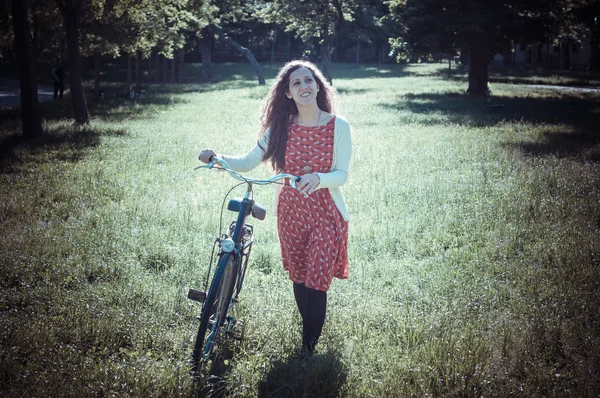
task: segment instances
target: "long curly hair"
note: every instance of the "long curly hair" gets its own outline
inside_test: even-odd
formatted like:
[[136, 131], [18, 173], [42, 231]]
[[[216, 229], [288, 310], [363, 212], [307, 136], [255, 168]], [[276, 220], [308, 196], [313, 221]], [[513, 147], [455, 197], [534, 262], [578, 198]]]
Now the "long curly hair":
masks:
[[273, 169], [279, 172], [284, 171], [285, 161], [285, 153], [288, 137], [288, 130], [291, 119], [298, 114], [298, 109], [293, 99], [289, 99], [286, 95], [289, 90], [289, 78], [291, 73], [302, 67], [308, 69], [312, 74], [319, 88], [317, 95], [317, 104], [320, 109], [331, 114], [335, 113], [334, 105], [335, 89], [327, 81], [317, 66], [308, 61], [300, 60], [294, 60], [285, 64], [279, 72], [274, 83], [271, 88], [268, 96], [265, 101], [261, 118], [262, 126], [262, 137], [270, 129], [269, 142], [263, 160], [270, 161]]

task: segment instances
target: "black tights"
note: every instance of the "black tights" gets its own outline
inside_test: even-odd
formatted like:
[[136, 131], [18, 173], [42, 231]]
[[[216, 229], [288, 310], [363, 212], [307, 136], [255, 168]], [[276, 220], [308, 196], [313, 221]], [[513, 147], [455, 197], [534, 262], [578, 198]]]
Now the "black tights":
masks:
[[316, 345], [321, 334], [326, 314], [327, 293], [323, 291], [308, 288], [302, 284], [294, 283], [293, 287], [295, 299], [301, 316], [303, 321], [303, 350], [309, 353], [313, 352]]

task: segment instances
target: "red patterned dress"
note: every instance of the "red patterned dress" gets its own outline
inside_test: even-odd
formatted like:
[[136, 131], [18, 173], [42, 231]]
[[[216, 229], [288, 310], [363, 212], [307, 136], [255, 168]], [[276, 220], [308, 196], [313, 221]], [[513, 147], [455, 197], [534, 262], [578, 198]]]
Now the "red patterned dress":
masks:
[[[318, 189], [305, 198], [303, 194], [294, 188], [284, 187], [280, 194], [278, 202], [278, 230], [284, 268], [293, 282], [302, 284], [311, 289], [325, 291], [329, 289], [333, 277], [344, 279], [348, 278], [348, 254], [347, 250], [348, 234], [348, 224], [337, 208], [328, 189]], [[324, 173], [330, 172], [333, 160], [335, 117], [324, 126], [308, 127], [290, 123], [285, 158], [285, 168], [283, 172], [299, 176], [309, 173], [318, 172]]]

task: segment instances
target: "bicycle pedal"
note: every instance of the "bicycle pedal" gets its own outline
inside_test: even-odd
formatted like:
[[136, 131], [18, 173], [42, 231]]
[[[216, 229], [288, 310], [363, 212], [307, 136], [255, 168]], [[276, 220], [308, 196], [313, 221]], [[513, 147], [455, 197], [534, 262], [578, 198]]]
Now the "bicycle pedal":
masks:
[[201, 291], [194, 289], [190, 289], [189, 288], [187, 297], [192, 300], [203, 303], [206, 299], [206, 292]]

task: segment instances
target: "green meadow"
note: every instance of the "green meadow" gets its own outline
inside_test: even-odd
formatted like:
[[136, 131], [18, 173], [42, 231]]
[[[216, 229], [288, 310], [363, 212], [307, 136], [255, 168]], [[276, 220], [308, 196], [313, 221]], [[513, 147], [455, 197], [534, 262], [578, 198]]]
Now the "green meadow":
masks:
[[[353, 126], [353, 152], [350, 177], [343, 191], [351, 213], [349, 242], [350, 278], [334, 281], [328, 296], [328, 316], [316, 356], [304, 360], [295, 355], [301, 343], [299, 315], [296, 311], [290, 282], [281, 267], [272, 187], [256, 187], [255, 198], [268, 209], [265, 221], [253, 220], [256, 239], [236, 315], [241, 336], [222, 345], [228, 356], [217, 392], [226, 396], [303, 397], [506, 397], [597, 396], [600, 392], [600, 161], [600, 93], [527, 87], [526, 83], [598, 85], [599, 76], [502, 70], [491, 72], [491, 101], [462, 95], [467, 87], [465, 71], [447, 72], [447, 65], [334, 65], [339, 111]], [[90, 103], [91, 124], [79, 128], [70, 122], [70, 101], [41, 103], [46, 137], [20, 141], [16, 109], [0, 109], [0, 392], [3, 397], [39, 396], [50, 397], [114, 396], [129, 397], [203, 396], [208, 390], [190, 378], [189, 363], [201, 306], [185, 298], [189, 287], [204, 289], [213, 241], [235, 216], [221, 207], [227, 192], [237, 183], [226, 174], [204, 169], [196, 170], [198, 152], [206, 146], [225, 154], [240, 154], [251, 148], [258, 139], [260, 108], [269, 88], [258, 86], [248, 64], [216, 64], [213, 84], [196, 83], [201, 65], [187, 65], [185, 84], [147, 86], [148, 94], [133, 101], [125, 98], [122, 86], [105, 78], [106, 99]], [[280, 64], [265, 64], [269, 86]], [[263, 164], [249, 175], [267, 177], [272, 172]], [[243, 187], [237, 187], [229, 197], [243, 196]]]

